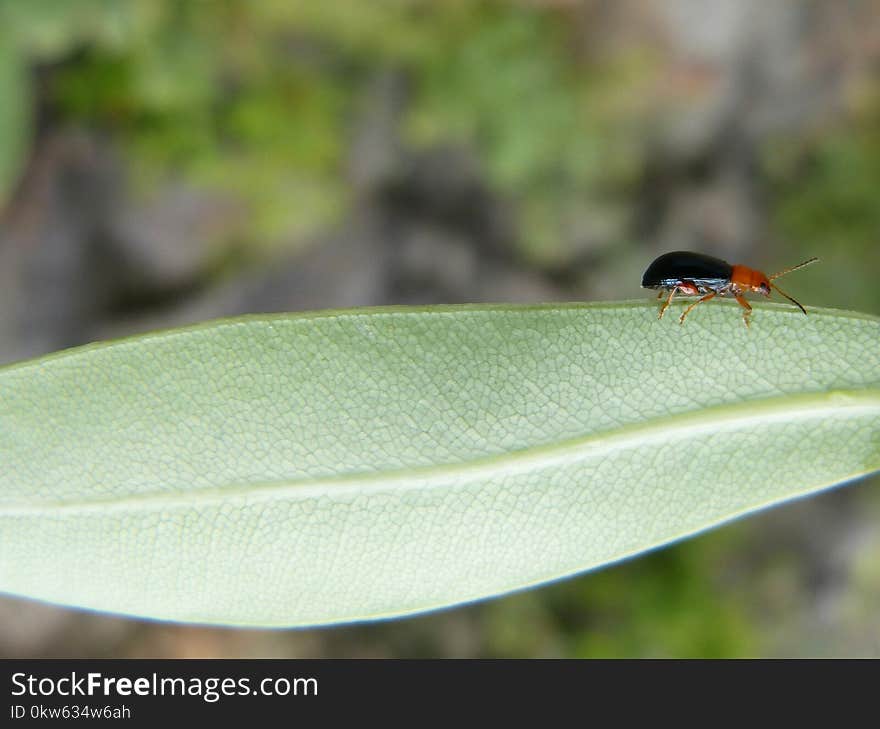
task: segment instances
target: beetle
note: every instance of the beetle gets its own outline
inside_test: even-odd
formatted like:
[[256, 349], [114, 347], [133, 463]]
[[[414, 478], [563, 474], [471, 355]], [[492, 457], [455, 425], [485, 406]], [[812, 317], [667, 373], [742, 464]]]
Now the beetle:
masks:
[[733, 265], [721, 259], [695, 252], [676, 251], [661, 255], [652, 262], [644, 273], [641, 284], [643, 288], [659, 289], [658, 299], [669, 293], [659, 313], [660, 320], [676, 294], [702, 297], [685, 309], [679, 319], [681, 325], [694, 307], [717, 296], [733, 296], [744, 310], [742, 318], [748, 328], [752, 308], [743, 296], [749, 290], [768, 297], [773, 289], [793, 303], [806, 315], [807, 311], [802, 305], [775, 285], [773, 280], [817, 261], [817, 256], [769, 276], [760, 271], [741, 265]]

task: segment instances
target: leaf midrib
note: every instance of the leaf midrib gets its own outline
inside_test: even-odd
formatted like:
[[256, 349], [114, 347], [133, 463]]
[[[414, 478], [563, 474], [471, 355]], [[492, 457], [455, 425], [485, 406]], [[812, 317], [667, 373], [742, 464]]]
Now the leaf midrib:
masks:
[[124, 510], [150, 504], [157, 506], [202, 503], [206, 505], [238, 499], [251, 501], [280, 499], [288, 492], [301, 496], [322, 496], [332, 489], [336, 495], [362, 493], [365, 488], [406, 490], [431, 488], [431, 481], [435, 479], [446, 484], [455, 478], [481, 476], [488, 478], [517, 474], [561, 464], [570, 464], [604, 451], [608, 453], [628, 448], [634, 444], [678, 439], [685, 435], [734, 429], [754, 423], [789, 422], [827, 417], [830, 412], [876, 412], [880, 419], [880, 388], [789, 395], [717, 406], [637, 423], [580, 437], [461, 462], [354, 473], [324, 477], [247, 483], [236, 482], [217, 487], [172, 493], [152, 492], [96, 499], [47, 501], [39, 504], [0, 504], [0, 518], [66, 511], [96, 511]]

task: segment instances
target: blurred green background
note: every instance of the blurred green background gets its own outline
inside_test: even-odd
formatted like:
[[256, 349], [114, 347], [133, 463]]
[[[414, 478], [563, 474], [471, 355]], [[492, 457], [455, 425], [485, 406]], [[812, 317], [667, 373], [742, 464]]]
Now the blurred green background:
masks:
[[[823, 263], [793, 276], [785, 287], [803, 303], [880, 313], [880, 5], [877, 1], [782, 3], [736, 0], [481, 2], [474, 0], [187, 2], [171, 0], [0, 0], [0, 363], [98, 339], [237, 313], [383, 304], [635, 298], [641, 273], [655, 255], [670, 249], [696, 249], [772, 272], [817, 254]], [[802, 656], [880, 655], [880, 493], [877, 479], [764, 513], [624, 564], [529, 592], [407, 620], [320, 630], [242, 631], [156, 624], [0, 598], [0, 656]], [[688, 361], [670, 362], [670, 377], [687, 377]]]

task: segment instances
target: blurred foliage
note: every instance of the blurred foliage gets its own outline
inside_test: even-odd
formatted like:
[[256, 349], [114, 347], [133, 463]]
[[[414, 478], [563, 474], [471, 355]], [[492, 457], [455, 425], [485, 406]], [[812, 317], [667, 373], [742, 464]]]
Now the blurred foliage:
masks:
[[93, 42], [117, 46], [127, 38], [134, 5], [126, 0], [78, 0], [74, 3], [63, 0], [0, 0], [0, 210], [11, 192], [23, 166], [29, 144], [29, 129], [32, 124], [32, 92], [29, 81], [28, 71], [30, 64], [54, 62], [80, 44]]
[[274, 28], [262, 14], [269, 5], [217, 2], [210, 12], [190, 3], [151, 3], [123, 49], [93, 44], [59, 74], [55, 91], [59, 107], [70, 117], [111, 131], [125, 143], [142, 185], [156, 184], [173, 174], [199, 186], [231, 192], [250, 205], [253, 215], [251, 230], [256, 240], [283, 233], [295, 236], [320, 227], [338, 216], [344, 193], [340, 175], [346, 104], [352, 91], [345, 73], [305, 46], [283, 36], [284, 28]]
[[816, 130], [812, 135], [778, 140], [768, 147], [765, 160], [772, 193], [771, 222], [779, 238], [795, 243], [805, 256], [811, 254], [821, 256], [833, 290], [824, 294], [817, 292], [817, 303], [880, 313], [880, 289], [876, 281], [880, 266], [880, 206], [876, 203], [880, 187], [880, 88], [876, 93], [846, 122]]
[[131, 0], [55, 0], [4, 0], [0, 5], [0, 15], [3, 25], [14, 39], [19, 51], [31, 60], [54, 60], [67, 53], [78, 44], [97, 42], [118, 47], [126, 41], [138, 20], [136, 3]]
[[[640, 163], [632, 111], [633, 85], [647, 67], [637, 59], [618, 59], [606, 69], [581, 59], [564, 9], [498, 2], [400, 0], [378, 3], [217, 2], [207, 7], [175, 1], [48, 2], [10, 4], [8, 22], [22, 40], [20, 52], [30, 59], [62, 61], [62, 69], [53, 77], [52, 97], [59, 115], [113, 132], [125, 145], [142, 184], [155, 184], [172, 173], [202, 186], [235, 193], [251, 205], [256, 240], [283, 233], [291, 237], [320, 228], [343, 214], [346, 198], [343, 168], [353, 109], [367, 79], [386, 68], [405, 71], [414, 89], [405, 124], [410, 143], [416, 146], [457, 139], [478, 153], [496, 188], [517, 203], [522, 248], [537, 259], [558, 258], [579, 245], [578, 231], [589, 230], [607, 246], [621, 236], [624, 199], [619, 190], [633, 181]], [[21, 133], [4, 135], [8, 148], [18, 154], [23, 143]], [[22, 94], [0, 89], [6, 99]]]
[[757, 641], [740, 589], [742, 579], [730, 557], [747, 537], [744, 528], [725, 529], [637, 559], [575, 579], [492, 603], [489, 607], [489, 654], [510, 657], [529, 655], [556, 655], [564, 657], [737, 657], [754, 655]]
[[520, 238], [525, 251], [540, 259], [571, 253], [565, 248], [579, 245], [575, 237], [587, 230], [609, 247], [619, 242], [622, 229], [614, 224], [621, 219], [625, 196], [620, 193], [634, 183], [640, 171], [637, 127], [629, 100], [644, 69], [637, 59], [620, 59], [608, 68], [579, 62], [570, 28], [563, 17], [538, 15], [534, 10], [491, 7], [480, 16], [456, 25], [445, 47], [439, 48], [425, 60], [418, 86], [419, 94], [411, 119], [412, 137], [420, 143], [430, 143], [451, 135], [471, 144], [481, 153], [493, 186], [518, 202]]
[[401, 0], [374, 5], [350, 0], [332, 3], [295, 5], [289, 16], [315, 36], [349, 50], [358, 68], [389, 66], [404, 69], [412, 82], [413, 94], [406, 122], [407, 139], [417, 147], [456, 140], [478, 153], [493, 187], [516, 202], [521, 249], [539, 261], [563, 257], [585, 242], [575, 239], [586, 230], [609, 247], [620, 241], [625, 197], [621, 191], [634, 182], [640, 169], [638, 126], [633, 101], [638, 81], [649, 79], [647, 59], [620, 57], [602, 66], [579, 55], [575, 30], [564, 8], [505, 2], [477, 2], [462, 0], [440, 3]]
[[21, 55], [15, 46], [8, 27], [0, 21], [0, 210], [4, 200], [15, 182], [21, 169], [25, 155], [28, 118], [29, 98], [26, 75], [26, 68]]

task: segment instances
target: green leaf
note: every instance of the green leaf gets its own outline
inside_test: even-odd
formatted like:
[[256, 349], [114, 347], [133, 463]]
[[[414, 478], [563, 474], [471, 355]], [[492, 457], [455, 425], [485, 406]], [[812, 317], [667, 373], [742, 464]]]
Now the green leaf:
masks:
[[0, 370], [0, 590], [59, 603], [163, 619], [247, 625], [308, 625], [403, 615], [494, 595], [611, 563], [753, 511], [880, 470], [880, 319], [846, 312], [759, 305], [747, 330], [734, 303], [702, 304], [681, 327], [672, 310], [661, 322], [648, 304], [447, 307], [361, 310], [242, 318], [76, 349]]

